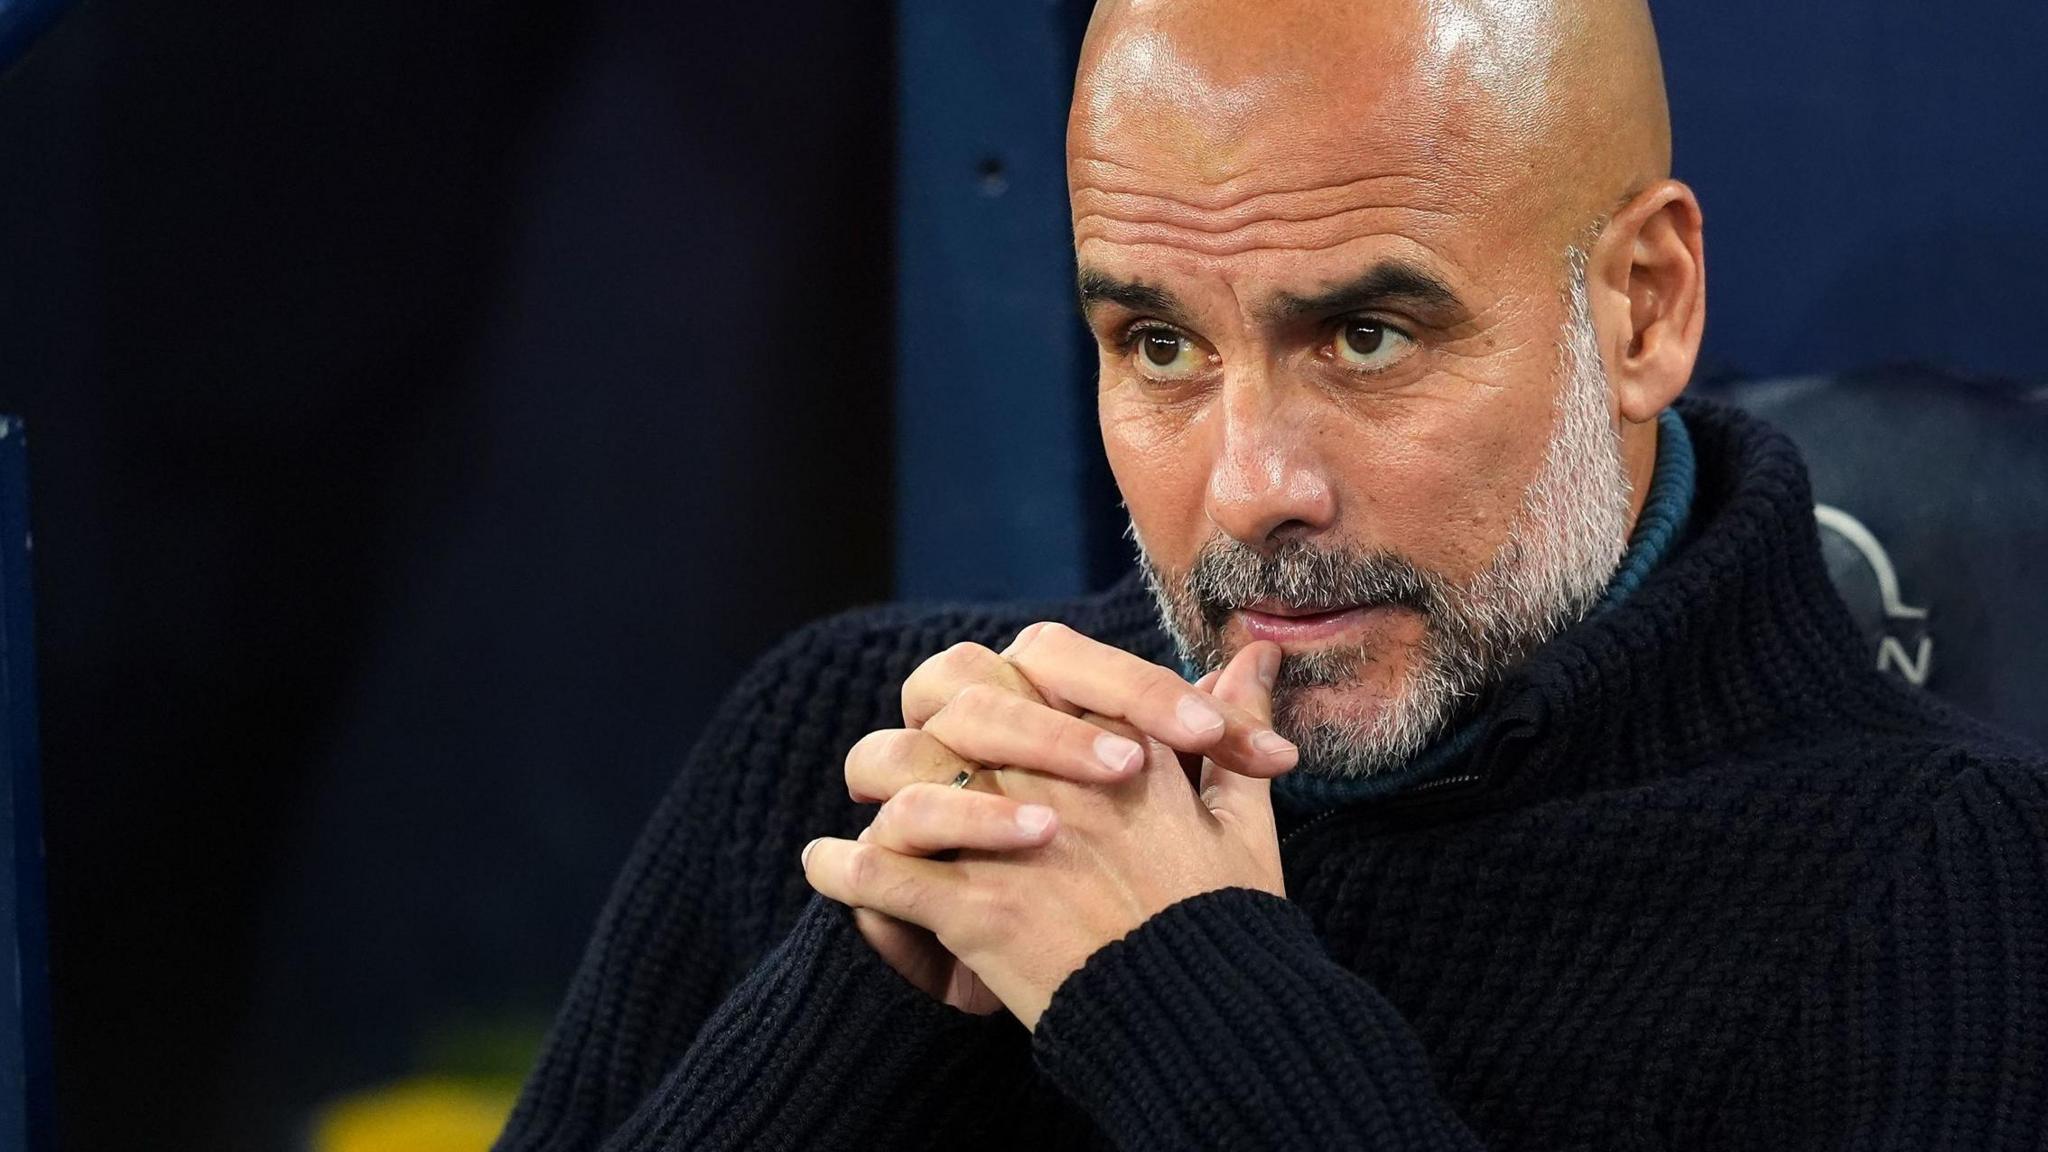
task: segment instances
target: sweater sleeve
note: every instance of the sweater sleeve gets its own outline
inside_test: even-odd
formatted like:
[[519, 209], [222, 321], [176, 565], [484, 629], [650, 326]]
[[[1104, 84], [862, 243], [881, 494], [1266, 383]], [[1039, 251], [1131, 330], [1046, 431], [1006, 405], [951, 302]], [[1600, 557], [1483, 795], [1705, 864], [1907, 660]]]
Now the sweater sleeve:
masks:
[[2037, 1148], [2048, 1127], [2048, 771], [2034, 763], [1966, 766], [1886, 865], [1883, 879], [1854, 910], [1832, 962], [1814, 976], [1788, 1041], [1765, 1053], [1752, 1073], [1753, 1100], [1733, 1108], [1728, 1129], [1755, 1134], [1742, 1146], [1851, 1152], [1864, 1149], [1965, 1149], [1983, 1152]]
[[1276, 1149], [1473, 1150], [1480, 1145], [1436, 1093], [1422, 1048], [1404, 1020], [1368, 982], [1331, 960], [1304, 913], [1283, 899], [1245, 889], [1225, 889], [1181, 901], [1096, 953], [1056, 992], [1033, 1037], [1038, 1064], [1126, 1152], [1195, 1148]]
[[944, 1140], [953, 1121], [977, 1124], [983, 1073], [1030, 1071], [1028, 1036], [1009, 1017], [975, 1018], [937, 1003], [899, 977], [860, 938], [849, 913], [812, 896], [798, 867], [801, 845], [815, 835], [853, 835], [868, 815], [848, 799], [838, 771], [847, 747], [892, 708], [897, 671], [927, 638], [902, 639], [900, 652], [869, 641], [876, 631], [843, 618], [801, 631], [760, 662], [721, 705], [633, 850], [611, 894], [539, 1060], [496, 1147], [502, 1152], [594, 1152], [598, 1149], [911, 1147], [918, 1141], [875, 1141], [904, 1115], [919, 1116], [918, 1140]]
[[603, 1144], [607, 1152], [698, 1149], [851, 1149], [986, 1146], [987, 1127], [1002, 1110], [993, 1103], [1014, 1091], [1030, 1071], [1023, 1031], [1007, 1014], [977, 1018], [942, 1004], [907, 984], [860, 938], [847, 909], [816, 898], [787, 939], [748, 975], [709, 1020], [680, 1062], [629, 1121]]

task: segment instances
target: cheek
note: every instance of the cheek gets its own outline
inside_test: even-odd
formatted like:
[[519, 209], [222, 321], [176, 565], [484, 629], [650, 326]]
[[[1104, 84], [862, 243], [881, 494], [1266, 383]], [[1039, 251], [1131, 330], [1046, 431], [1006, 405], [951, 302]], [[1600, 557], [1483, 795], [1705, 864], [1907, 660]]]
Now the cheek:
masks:
[[1390, 515], [1393, 529], [1418, 544], [1414, 550], [1435, 569], [1456, 578], [1466, 578], [1487, 564], [1503, 542], [1508, 524], [1520, 502], [1514, 462], [1517, 454], [1515, 443], [1470, 420], [1432, 429], [1409, 441], [1414, 450], [1414, 464], [1395, 486], [1400, 504]]
[[1341, 501], [1347, 509], [1343, 531], [1351, 543], [1390, 549], [1448, 577], [1464, 580], [1495, 557], [1538, 469], [1548, 440], [1552, 386], [1540, 371], [1532, 377], [1524, 367], [1518, 384], [1497, 385], [1460, 380], [1398, 404], [1382, 405], [1368, 417], [1353, 411], [1329, 424], [1330, 449], [1322, 455], [1341, 471]]
[[1184, 567], [1210, 534], [1204, 506], [1209, 460], [1204, 445], [1208, 417], [1202, 410], [1181, 411], [1124, 395], [1120, 389], [1099, 394], [1099, 420], [1107, 461], [1145, 547], [1157, 562], [1170, 567]]

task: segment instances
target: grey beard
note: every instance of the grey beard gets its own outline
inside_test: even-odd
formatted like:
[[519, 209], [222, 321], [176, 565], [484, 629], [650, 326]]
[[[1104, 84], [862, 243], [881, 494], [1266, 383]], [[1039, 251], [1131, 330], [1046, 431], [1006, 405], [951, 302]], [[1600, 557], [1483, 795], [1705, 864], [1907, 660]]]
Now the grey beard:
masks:
[[1324, 649], [1287, 657], [1275, 691], [1275, 727], [1302, 749], [1300, 771], [1338, 778], [1363, 778], [1401, 767], [1440, 737], [1466, 705], [1537, 648], [1586, 615], [1598, 602], [1627, 548], [1632, 496], [1591, 316], [1583, 252], [1572, 250], [1569, 313], [1559, 344], [1560, 387], [1546, 455], [1493, 559], [1472, 578], [1456, 582], [1393, 553], [1360, 551], [1295, 539], [1265, 551], [1224, 536], [1209, 542], [1184, 574], [1156, 567], [1132, 526], [1142, 571], [1183, 661], [1211, 671], [1229, 661], [1221, 632], [1232, 612], [1268, 598], [1311, 610], [1352, 605], [1397, 605], [1420, 612], [1426, 624], [1421, 648], [1393, 695], [1358, 714], [1341, 714], [1310, 697], [1312, 690], [1353, 685], [1378, 656], [1368, 646]]

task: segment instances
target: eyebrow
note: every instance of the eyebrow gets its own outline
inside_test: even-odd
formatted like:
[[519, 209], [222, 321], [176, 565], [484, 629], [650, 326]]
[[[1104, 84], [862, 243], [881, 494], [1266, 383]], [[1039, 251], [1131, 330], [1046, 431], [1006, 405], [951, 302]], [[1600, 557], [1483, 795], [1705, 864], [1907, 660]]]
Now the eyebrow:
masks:
[[[1462, 315], [1465, 305], [1446, 282], [1418, 265], [1397, 259], [1379, 262], [1355, 278], [1313, 295], [1280, 294], [1257, 309], [1260, 320], [1282, 322], [1310, 317], [1324, 317], [1402, 305], [1419, 311]], [[1083, 269], [1077, 280], [1082, 311], [1090, 315], [1099, 305], [1112, 304], [1177, 323], [1187, 323], [1188, 312], [1171, 292], [1139, 281], [1122, 281], [1096, 270]]]
[[1454, 290], [1438, 277], [1415, 264], [1391, 259], [1377, 264], [1353, 279], [1313, 295], [1301, 296], [1283, 293], [1259, 309], [1260, 318], [1270, 321], [1298, 320], [1307, 317], [1321, 317], [1402, 305], [1425, 312], [1462, 313], [1464, 306]]
[[1101, 304], [1116, 304], [1134, 312], [1148, 313], [1170, 321], [1182, 322], [1187, 319], [1186, 311], [1172, 293], [1158, 287], [1134, 281], [1121, 281], [1098, 271], [1083, 269], [1079, 274], [1078, 288], [1083, 314], [1091, 314]]

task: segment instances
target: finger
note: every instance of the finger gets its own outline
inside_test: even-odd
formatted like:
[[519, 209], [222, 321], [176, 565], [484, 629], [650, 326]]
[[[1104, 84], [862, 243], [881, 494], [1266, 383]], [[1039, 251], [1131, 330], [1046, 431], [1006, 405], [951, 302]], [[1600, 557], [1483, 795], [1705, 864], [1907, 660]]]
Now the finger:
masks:
[[884, 805], [861, 841], [906, 855], [927, 856], [954, 850], [1012, 851], [1039, 847], [1050, 841], [1057, 832], [1057, 814], [1047, 806], [1021, 803], [1001, 795], [934, 784], [916, 784], [900, 791]]
[[[1243, 648], [1218, 677], [1216, 692], [1219, 697], [1270, 723], [1272, 712], [1271, 697], [1283, 654], [1275, 644], [1259, 642]], [[1212, 760], [1204, 765], [1201, 788], [1203, 800], [1213, 810], [1233, 813], [1241, 819], [1271, 823], [1270, 778], [1256, 778], [1240, 774]]]
[[1271, 642], [1261, 641], [1246, 645], [1218, 674], [1214, 690], [1219, 697], [1240, 708], [1263, 724], [1271, 725], [1273, 721], [1273, 692], [1284, 657], [1283, 649]]
[[1126, 779], [1144, 764], [1144, 750], [1137, 742], [1007, 691], [980, 684], [963, 690], [919, 729], [965, 759], [978, 764], [1029, 769], [1088, 783]]
[[1048, 623], [1012, 651], [1008, 658], [1036, 687], [1085, 711], [1122, 718], [1150, 736], [1182, 752], [1201, 752], [1238, 772], [1269, 777], [1291, 769], [1295, 756], [1291, 745], [1271, 730], [1269, 722], [1189, 685], [1175, 672], [1084, 636], [1063, 624]]
[[854, 908], [866, 908], [924, 927], [943, 937], [952, 911], [949, 893], [958, 884], [951, 864], [905, 856], [874, 845], [823, 837], [807, 844], [800, 858], [807, 882], [821, 895]]
[[889, 799], [904, 788], [919, 782], [947, 784], [962, 772], [980, 768], [980, 764], [962, 757], [941, 741], [918, 729], [884, 729], [866, 735], [850, 749], [843, 767], [849, 795], [856, 803], [878, 803]]
[[1009, 691], [1032, 701], [1040, 701], [1040, 696], [1024, 674], [1008, 661], [983, 645], [961, 642], [923, 662], [904, 683], [901, 695], [902, 709], [906, 727], [919, 728], [963, 690], [972, 685], [985, 685]]
[[1006, 658], [1018, 648], [1030, 642], [1038, 632], [1047, 626], [1047, 622], [1036, 622], [1024, 628], [1000, 654]]
[[927, 930], [869, 909], [853, 909], [853, 915], [860, 934], [881, 958], [914, 986], [938, 999], [945, 994], [949, 965], [945, 954]]

